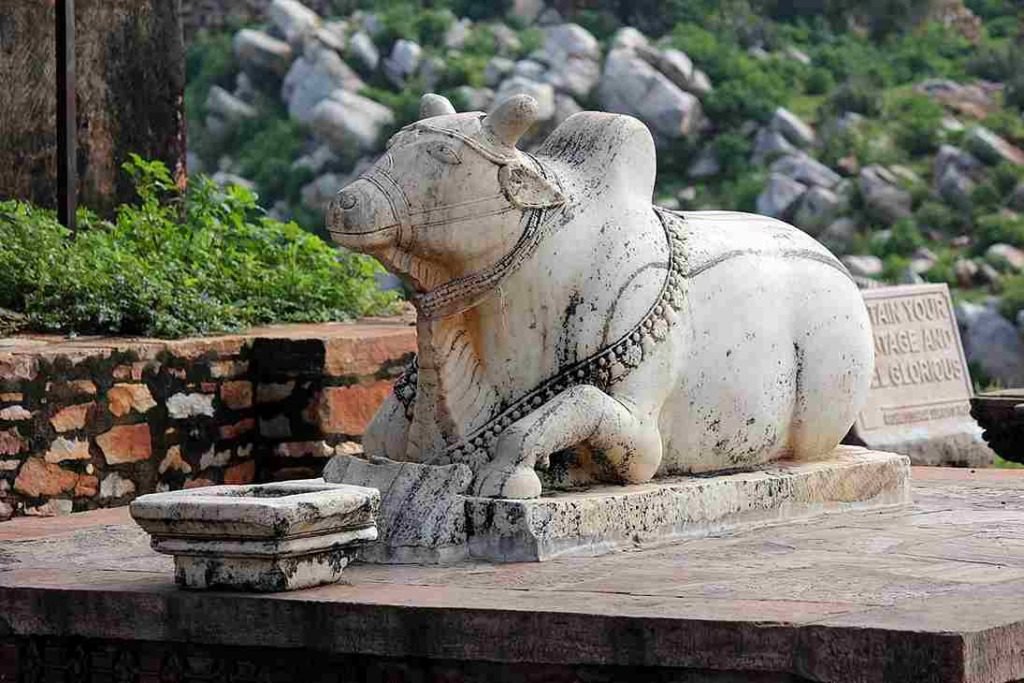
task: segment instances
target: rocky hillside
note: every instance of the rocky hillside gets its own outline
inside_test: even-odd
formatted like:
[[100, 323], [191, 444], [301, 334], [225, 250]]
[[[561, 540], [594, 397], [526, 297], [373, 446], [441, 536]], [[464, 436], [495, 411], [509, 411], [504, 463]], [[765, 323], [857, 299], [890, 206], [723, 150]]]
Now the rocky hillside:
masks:
[[838, 253], [865, 288], [885, 283], [948, 282], [957, 295], [959, 317], [977, 381], [1024, 386], [1024, 274], [1024, 46], [1024, 12], [1011, 0], [845, 3], [840, 0], [800, 3], [804, 14], [785, 3], [739, 0], [618, 3], [565, 15], [541, 3], [518, 0], [502, 13], [498, 3], [389, 3], [385, 9], [324, 18], [295, 0], [272, 0], [263, 23], [229, 34], [205, 35], [192, 46], [187, 101], [190, 119], [191, 168], [256, 188], [269, 212], [318, 231], [326, 201], [379, 154], [389, 134], [414, 118], [422, 91], [442, 91], [462, 110], [486, 110], [508, 95], [527, 92], [539, 101], [543, 120], [529, 138], [535, 143], [577, 110], [595, 108], [634, 115], [649, 126], [659, 146], [659, 204], [685, 210], [710, 208], [754, 211], [791, 221]]

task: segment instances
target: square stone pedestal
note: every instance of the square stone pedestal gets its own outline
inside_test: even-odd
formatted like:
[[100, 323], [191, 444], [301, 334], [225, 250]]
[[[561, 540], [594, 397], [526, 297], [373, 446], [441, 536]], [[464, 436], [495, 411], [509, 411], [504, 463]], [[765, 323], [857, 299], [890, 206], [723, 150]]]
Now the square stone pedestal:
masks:
[[220, 486], [147, 495], [136, 499], [129, 508], [135, 521], [151, 535], [151, 546], [156, 551], [174, 556], [176, 583], [189, 588], [213, 588], [271, 592], [297, 589], [336, 582], [360, 545], [378, 538], [374, 519], [379, 508], [379, 493], [374, 489], [312, 481], [297, 481], [272, 484], [241, 486]]
[[869, 509], [904, 504], [910, 502], [910, 460], [905, 456], [842, 445], [826, 460], [809, 463], [776, 462], [759, 470], [726, 475], [661, 479], [644, 485], [596, 487], [577, 492], [553, 493], [534, 500], [467, 498], [466, 506], [469, 552], [475, 558], [502, 562], [539, 561], [568, 556], [595, 556], [621, 549], [654, 546], [739, 528], [750, 528], [832, 512]]

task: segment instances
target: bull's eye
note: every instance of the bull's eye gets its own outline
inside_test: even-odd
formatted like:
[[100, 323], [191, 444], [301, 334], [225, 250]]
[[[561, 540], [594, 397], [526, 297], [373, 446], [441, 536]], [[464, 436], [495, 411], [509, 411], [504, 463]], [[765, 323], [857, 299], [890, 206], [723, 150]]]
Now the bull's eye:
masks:
[[427, 151], [432, 157], [441, 162], [448, 165], [456, 165], [461, 163], [461, 159], [457, 152], [449, 145], [442, 143], [433, 143], [427, 146]]

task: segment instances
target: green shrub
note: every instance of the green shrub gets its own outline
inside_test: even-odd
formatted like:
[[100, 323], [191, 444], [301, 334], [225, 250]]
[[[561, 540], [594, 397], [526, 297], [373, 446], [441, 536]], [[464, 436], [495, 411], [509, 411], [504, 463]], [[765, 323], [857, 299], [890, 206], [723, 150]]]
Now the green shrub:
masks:
[[378, 291], [373, 278], [380, 268], [370, 259], [336, 250], [293, 223], [283, 224], [262, 214], [252, 193], [237, 187], [223, 190], [204, 177], [195, 177], [185, 195], [178, 192], [165, 165], [135, 158], [124, 166], [134, 180], [139, 197], [138, 203], [119, 207], [114, 221], [101, 221], [83, 211], [80, 232], [72, 238], [51, 213], [14, 201], [0, 202], [0, 281], [1, 303], [26, 314], [33, 328], [52, 332], [176, 337], [226, 331], [272, 322], [337, 320], [387, 308], [392, 297]]
[[935, 151], [941, 142], [941, 123], [945, 113], [943, 107], [926, 96], [915, 93], [905, 93], [892, 98], [885, 106], [885, 117], [893, 125], [896, 142], [912, 156], [919, 156]]
[[991, 213], [977, 218], [975, 231], [977, 252], [981, 253], [989, 246], [996, 243], [1005, 243], [1024, 248], [1024, 217], [1018, 215], [1003, 213]]

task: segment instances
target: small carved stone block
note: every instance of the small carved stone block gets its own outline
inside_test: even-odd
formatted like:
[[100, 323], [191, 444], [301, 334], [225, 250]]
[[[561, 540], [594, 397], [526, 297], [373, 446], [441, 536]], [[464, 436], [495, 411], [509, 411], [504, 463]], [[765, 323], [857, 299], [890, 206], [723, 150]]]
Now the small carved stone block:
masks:
[[239, 486], [222, 486], [144, 495], [133, 502], [129, 509], [136, 522], [151, 535], [152, 549], [175, 557], [175, 582], [187, 588], [244, 590], [262, 592], [286, 591], [336, 582], [360, 545], [377, 539], [376, 519], [380, 497], [376, 489], [327, 483], [315, 480]]

